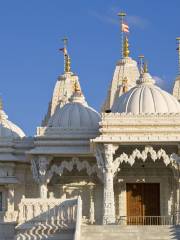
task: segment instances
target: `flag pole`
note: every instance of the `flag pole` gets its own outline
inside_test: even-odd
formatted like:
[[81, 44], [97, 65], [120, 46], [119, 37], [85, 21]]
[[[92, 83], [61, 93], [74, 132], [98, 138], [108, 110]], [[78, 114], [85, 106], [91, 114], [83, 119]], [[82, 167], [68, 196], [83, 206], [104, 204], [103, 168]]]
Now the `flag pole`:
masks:
[[178, 37], [176, 38], [177, 44], [178, 58], [178, 74], [180, 77], [180, 37]]
[[124, 57], [123, 51], [124, 43], [124, 33], [122, 29], [122, 26], [124, 22], [124, 18], [126, 15], [126, 13], [124, 12], [120, 12], [121, 13], [118, 13], [119, 18], [120, 16], [120, 22], [121, 26], [120, 24], [121, 34], [121, 54], [122, 60]]
[[64, 52], [63, 50], [64, 56], [64, 74], [66, 71], [66, 61], [67, 55], [66, 57], [67, 47], [68, 39], [69, 38], [65, 37], [62, 39], [64, 46]]

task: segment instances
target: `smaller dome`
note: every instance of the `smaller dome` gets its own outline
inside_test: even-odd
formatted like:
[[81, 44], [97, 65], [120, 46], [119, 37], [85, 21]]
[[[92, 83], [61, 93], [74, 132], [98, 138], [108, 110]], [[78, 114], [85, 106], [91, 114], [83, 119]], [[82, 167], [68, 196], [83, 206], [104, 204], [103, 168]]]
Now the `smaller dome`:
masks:
[[167, 92], [163, 90], [154, 84], [155, 80], [153, 79], [149, 73], [145, 72], [143, 73], [142, 73], [138, 81], [136, 86], [132, 88], [127, 92], [120, 96], [114, 104], [112, 108], [112, 112], [127, 113], [139, 114], [148, 113], [154, 113], [152, 114], [161, 113], [180, 113], [180, 105], [176, 98]]
[[0, 113], [0, 138], [13, 138], [11, 139], [17, 138], [21, 138], [25, 137], [25, 135], [23, 131], [16, 125], [10, 121], [9, 122], [8, 117], [2, 109], [2, 105], [1, 104]]
[[80, 92], [75, 92], [70, 102], [66, 104], [62, 107], [58, 107], [55, 112], [53, 116], [49, 119], [48, 126], [51, 127], [58, 127], [66, 129], [85, 129], [98, 130], [99, 126], [100, 117], [99, 113], [94, 110], [93, 108], [89, 107], [85, 100], [83, 96]]

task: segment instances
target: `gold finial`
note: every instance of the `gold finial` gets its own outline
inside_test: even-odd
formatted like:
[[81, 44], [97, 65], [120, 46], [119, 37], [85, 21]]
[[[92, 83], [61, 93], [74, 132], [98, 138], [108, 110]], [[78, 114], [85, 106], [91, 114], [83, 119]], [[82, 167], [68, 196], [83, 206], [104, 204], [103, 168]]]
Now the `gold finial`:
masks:
[[0, 110], [3, 110], [3, 103], [1, 95], [0, 98]]
[[129, 49], [129, 44], [128, 37], [126, 36], [124, 41], [123, 52], [123, 56], [125, 57], [129, 57], [130, 52]]
[[67, 46], [68, 42], [68, 38], [64, 37], [62, 40], [64, 45], [64, 47], [58, 50], [63, 51], [64, 57], [64, 72], [66, 73], [71, 71], [71, 60], [69, 54], [68, 56]]
[[125, 77], [122, 82], [123, 88], [122, 92], [123, 90], [123, 93], [126, 93], [128, 90], [128, 81], [127, 77]]
[[67, 56], [66, 54], [65, 59], [65, 70], [66, 74], [67, 72], [71, 72], [71, 60], [68, 54]]
[[180, 37], [178, 37], [176, 38], [177, 44], [178, 58], [178, 75], [180, 75]]
[[148, 73], [148, 66], [147, 62], [144, 62], [143, 71], [144, 73]]

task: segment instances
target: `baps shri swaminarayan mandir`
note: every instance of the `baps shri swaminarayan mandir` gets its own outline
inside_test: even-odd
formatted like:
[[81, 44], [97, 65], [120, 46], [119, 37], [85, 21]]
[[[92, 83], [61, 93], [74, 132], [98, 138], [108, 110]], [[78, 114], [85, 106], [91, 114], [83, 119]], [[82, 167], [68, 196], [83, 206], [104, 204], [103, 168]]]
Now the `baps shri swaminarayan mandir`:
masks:
[[[139, 62], [131, 58], [128, 36], [129, 26], [122, 22], [123, 50], [121, 59], [117, 61], [110, 86], [107, 90], [107, 96], [99, 113], [88, 104], [82, 90], [78, 76], [71, 69], [71, 61], [67, 45], [67, 39], [64, 39], [64, 47], [62, 51], [64, 55], [64, 73], [58, 77], [46, 114], [34, 137], [25, 136], [24, 132], [16, 125], [9, 120], [1, 100], [0, 107], [0, 240], [38, 240], [42, 239], [61, 240], [91, 240], [116, 239], [127, 240], [180, 239], [180, 102], [180, 67], [174, 83], [173, 92], [169, 93], [157, 86], [142, 55]], [[178, 53], [180, 57], [180, 38], [177, 38]], [[120, 16], [122, 21], [125, 14], [121, 13]]]

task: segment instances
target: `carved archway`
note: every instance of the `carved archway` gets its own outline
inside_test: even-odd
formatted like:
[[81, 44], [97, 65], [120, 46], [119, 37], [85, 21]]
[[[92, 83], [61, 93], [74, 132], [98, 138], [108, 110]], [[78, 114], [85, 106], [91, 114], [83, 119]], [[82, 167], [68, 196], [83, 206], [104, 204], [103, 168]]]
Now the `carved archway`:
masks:
[[102, 174], [99, 170], [97, 165], [96, 164], [92, 165], [90, 165], [88, 161], [84, 160], [85, 161], [81, 161], [77, 158], [72, 158], [72, 160], [70, 161], [62, 161], [60, 165], [53, 164], [50, 169], [51, 170], [48, 170], [46, 174], [46, 178], [47, 184], [51, 180], [54, 174], [56, 174], [60, 176], [62, 175], [65, 169], [69, 171], [70, 173], [73, 169], [75, 165], [77, 169], [80, 173], [81, 170], [86, 170], [88, 176], [91, 176], [93, 174], [97, 174], [98, 178], [102, 179]]
[[122, 162], [128, 163], [132, 166], [135, 162], [136, 158], [139, 159], [140, 159], [144, 162], [147, 160], [148, 156], [149, 155], [154, 162], [160, 159], [162, 159], [165, 165], [167, 166], [171, 163], [173, 167], [177, 168], [177, 164], [179, 164], [180, 162], [180, 157], [176, 154], [174, 153], [170, 155], [169, 156], [163, 148], [162, 150], [162, 148], [157, 151], [154, 150], [152, 146], [146, 146], [144, 150], [142, 151], [136, 149], [129, 155], [125, 153], [123, 153], [114, 160], [113, 165], [114, 173], [118, 170], [119, 166]]

